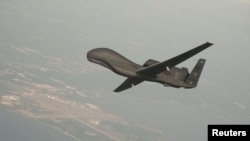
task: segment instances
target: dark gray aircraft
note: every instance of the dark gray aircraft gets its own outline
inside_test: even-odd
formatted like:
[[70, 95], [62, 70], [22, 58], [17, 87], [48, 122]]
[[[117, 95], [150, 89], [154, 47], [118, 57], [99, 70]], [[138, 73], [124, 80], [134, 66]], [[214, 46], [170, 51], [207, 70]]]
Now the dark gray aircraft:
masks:
[[136, 64], [118, 53], [110, 49], [106, 48], [98, 48], [91, 50], [87, 53], [87, 59], [91, 62], [99, 64], [109, 69], [118, 74], [123, 76], [128, 77], [119, 87], [114, 90], [114, 92], [119, 92], [125, 90], [142, 82], [145, 81], [157, 82], [162, 84], [165, 86], [171, 86], [177, 88], [193, 88], [197, 86], [202, 70], [206, 60], [204, 59], [199, 59], [197, 63], [194, 67], [190, 74], [187, 68], [180, 68], [174, 67], [178, 64], [193, 56], [214, 44], [207, 42], [195, 48], [188, 51], [177, 56], [162, 62], [160, 62], [150, 59], [146, 61], [143, 65]]

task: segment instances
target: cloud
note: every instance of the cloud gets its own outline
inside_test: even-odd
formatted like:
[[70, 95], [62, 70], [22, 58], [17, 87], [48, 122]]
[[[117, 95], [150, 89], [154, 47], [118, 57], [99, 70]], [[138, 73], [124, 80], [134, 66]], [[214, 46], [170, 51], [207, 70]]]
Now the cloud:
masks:
[[234, 104], [238, 107], [242, 109], [246, 109], [247, 107], [242, 103], [238, 102], [234, 102]]
[[244, 4], [250, 4], [250, 0], [237, 0], [240, 2]]

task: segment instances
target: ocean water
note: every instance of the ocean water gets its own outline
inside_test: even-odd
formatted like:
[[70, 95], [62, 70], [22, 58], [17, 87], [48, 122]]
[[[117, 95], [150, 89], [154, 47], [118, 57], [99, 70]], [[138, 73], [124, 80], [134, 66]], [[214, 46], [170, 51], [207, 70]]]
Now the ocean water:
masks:
[[33, 119], [27, 118], [22, 116], [22, 115], [8, 111], [0, 107], [0, 140], [3, 141], [74, 141], [74, 139], [48, 126]]

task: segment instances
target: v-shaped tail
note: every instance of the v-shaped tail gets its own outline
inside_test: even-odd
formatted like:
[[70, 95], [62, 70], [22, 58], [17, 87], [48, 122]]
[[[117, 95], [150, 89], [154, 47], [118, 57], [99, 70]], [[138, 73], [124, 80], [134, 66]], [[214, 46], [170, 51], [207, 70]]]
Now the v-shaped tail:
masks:
[[185, 82], [187, 84], [193, 87], [196, 87], [198, 83], [199, 79], [206, 61], [205, 59], [199, 59], [197, 63], [190, 74], [189, 75]]

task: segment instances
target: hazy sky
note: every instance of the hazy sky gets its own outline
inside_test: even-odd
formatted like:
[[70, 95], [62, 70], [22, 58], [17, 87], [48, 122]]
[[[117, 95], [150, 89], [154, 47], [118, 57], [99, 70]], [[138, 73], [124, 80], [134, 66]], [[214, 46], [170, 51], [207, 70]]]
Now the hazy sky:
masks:
[[[192, 90], [181, 90], [164, 87], [158, 84], [144, 83], [131, 90], [125, 91], [121, 94], [117, 95], [111, 92], [115, 88], [125, 79], [97, 65], [93, 65], [95, 75], [100, 78], [98, 88], [103, 87], [104, 91], [97, 103], [107, 111], [118, 114], [132, 121], [141, 123], [162, 130], [166, 139], [175, 140], [200, 140], [206, 138], [206, 126], [210, 123], [230, 123], [234, 124], [241, 123], [250, 123], [249, 101], [250, 97], [249, 89], [250, 69], [249, 57], [250, 37], [250, 0], [139, 0], [128, 0], [124, 1], [116, 0], [71, 0], [25, 0], [19, 1], [1, 0], [0, 5], [0, 46], [22, 46], [38, 50], [66, 59], [78, 55], [85, 56], [88, 50], [98, 47], [108, 47], [113, 49], [137, 63], [143, 64], [146, 60], [150, 58], [162, 61], [208, 41], [214, 43], [212, 47], [179, 65], [180, 67], [185, 66], [191, 70], [198, 58], [205, 58], [207, 61], [198, 87]], [[79, 62], [88, 62], [84, 56]], [[92, 76], [79, 76], [90, 79]]]

